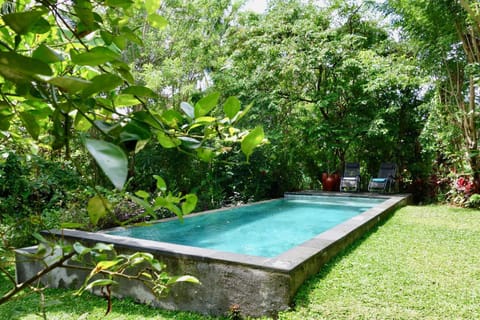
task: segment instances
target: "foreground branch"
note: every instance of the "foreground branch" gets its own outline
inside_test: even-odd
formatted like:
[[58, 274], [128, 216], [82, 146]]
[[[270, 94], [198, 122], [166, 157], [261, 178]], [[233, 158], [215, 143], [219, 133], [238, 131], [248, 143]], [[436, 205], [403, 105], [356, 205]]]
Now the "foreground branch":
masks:
[[56, 268], [62, 266], [64, 262], [71, 258], [76, 254], [73, 250], [71, 253], [61, 256], [60, 260], [48, 266], [40, 271], [35, 275], [31, 278], [20, 284], [15, 284], [14, 288], [10, 290], [10, 291], [0, 298], [0, 305], [10, 300], [15, 295], [28, 287], [33, 283], [37, 281], [44, 275]]

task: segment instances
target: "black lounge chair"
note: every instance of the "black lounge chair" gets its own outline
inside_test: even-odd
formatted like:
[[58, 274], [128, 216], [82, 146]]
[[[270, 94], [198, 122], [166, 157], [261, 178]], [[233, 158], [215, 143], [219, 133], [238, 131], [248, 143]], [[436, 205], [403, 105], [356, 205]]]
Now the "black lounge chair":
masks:
[[358, 163], [346, 163], [345, 166], [344, 172], [340, 182], [340, 191], [341, 191], [345, 192], [350, 191], [358, 192], [360, 189], [360, 184], [361, 180], [360, 173], [360, 164]]
[[397, 165], [394, 163], [382, 163], [379, 170], [377, 177], [371, 179], [368, 186], [368, 192], [379, 192], [381, 193], [392, 192], [395, 190], [396, 179], [395, 179], [397, 172]]

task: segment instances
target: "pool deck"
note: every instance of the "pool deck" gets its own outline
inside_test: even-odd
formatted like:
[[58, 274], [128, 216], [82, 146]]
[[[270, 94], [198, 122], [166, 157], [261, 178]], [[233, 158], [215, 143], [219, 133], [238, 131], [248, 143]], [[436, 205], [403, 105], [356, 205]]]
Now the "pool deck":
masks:
[[[352, 218], [273, 258], [269, 258], [231, 253], [201, 248], [154, 241], [130, 238], [102, 233], [96, 233], [65, 229], [61, 230], [52, 230], [44, 235], [60, 237], [72, 243], [78, 241], [88, 245], [98, 242], [114, 244], [117, 251], [130, 253], [138, 251], [149, 252], [168, 265], [168, 272], [172, 274], [189, 274], [198, 278], [203, 285], [180, 284], [173, 287], [170, 296], [164, 299], [158, 299], [141, 288], [133, 288], [131, 284], [123, 283], [115, 291], [115, 295], [122, 297], [129, 296], [140, 302], [167, 309], [193, 311], [213, 315], [225, 315], [233, 305], [238, 305], [243, 315], [257, 316], [272, 315], [289, 308], [298, 289], [306, 279], [318, 273], [324, 264], [368, 231], [389, 217], [398, 208], [409, 203], [410, 196], [397, 194], [348, 193], [305, 191], [285, 194], [286, 198], [306, 198], [317, 195], [325, 196], [360, 197], [383, 197], [386, 201]], [[73, 275], [70, 269], [49, 274], [43, 281], [54, 287], [78, 286], [84, 275]], [[35, 271], [27, 270], [22, 264], [21, 255], [17, 254], [17, 276], [19, 281], [24, 280]], [[66, 281], [73, 278], [75, 281]]]

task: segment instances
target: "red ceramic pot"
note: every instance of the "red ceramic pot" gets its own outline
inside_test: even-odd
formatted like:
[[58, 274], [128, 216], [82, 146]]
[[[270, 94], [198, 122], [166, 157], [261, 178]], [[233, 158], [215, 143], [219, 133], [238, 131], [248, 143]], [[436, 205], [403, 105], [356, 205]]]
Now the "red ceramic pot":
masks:
[[325, 180], [324, 188], [322, 188], [326, 191], [333, 191], [335, 188], [336, 184], [336, 180], [334, 176], [333, 175], [329, 175]]

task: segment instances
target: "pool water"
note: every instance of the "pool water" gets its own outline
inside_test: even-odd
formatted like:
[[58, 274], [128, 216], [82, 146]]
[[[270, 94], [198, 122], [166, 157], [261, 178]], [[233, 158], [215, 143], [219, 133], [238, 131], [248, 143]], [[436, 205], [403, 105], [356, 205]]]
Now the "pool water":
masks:
[[211, 213], [196, 215], [185, 218], [183, 223], [177, 220], [156, 223], [148, 226], [131, 227], [107, 232], [109, 234], [178, 244], [262, 257], [274, 257], [351, 218], [386, 200], [377, 198], [314, 196], [308, 200], [287, 198], [251, 205], [216, 211]]

